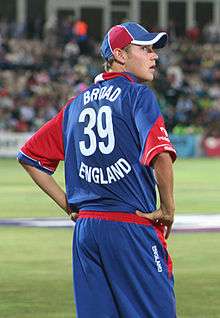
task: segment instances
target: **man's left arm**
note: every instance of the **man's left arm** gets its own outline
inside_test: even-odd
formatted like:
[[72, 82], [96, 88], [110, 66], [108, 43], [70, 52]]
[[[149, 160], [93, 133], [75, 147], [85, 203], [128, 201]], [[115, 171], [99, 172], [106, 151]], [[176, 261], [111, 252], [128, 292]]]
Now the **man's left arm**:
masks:
[[160, 198], [160, 205], [159, 209], [151, 213], [143, 213], [137, 210], [137, 214], [142, 217], [144, 217], [153, 221], [157, 224], [158, 223], [164, 225], [166, 228], [165, 236], [166, 240], [169, 237], [172, 227], [174, 219], [175, 207], [174, 197], [173, 190], [173, 173], [172, 160], [169, 153], [164, 152], [157, 155], [153, 160], [152, 165], [153, 165], [156, 179]]
[[[156, 98], [152, 91], [145, 89], [141, 96], [142, 100], [140, 105], [144, 105], [144, 106], [137, 108], [135, 119], [139, 133], [142, 147], [141, 151], [140, 160], [141, 163], [149, 167], [153, 167], [156, 179], [160, 197], [160, 208], [154, 212], [148, 213], [142, 213], [137, 210], [137, 214], [141, 216], [166, 226], [166, 230], [165, 237], [168, 238], [172, 227], [175, 207], [173, 193], [173, 173], [172, 162], [174, 162], [176, 158], [176, 151], [171, 143], [165, 127], [164, 120], [160, 112], [158, 103]], [[148, 103], [144, 102], [144, 96]]]

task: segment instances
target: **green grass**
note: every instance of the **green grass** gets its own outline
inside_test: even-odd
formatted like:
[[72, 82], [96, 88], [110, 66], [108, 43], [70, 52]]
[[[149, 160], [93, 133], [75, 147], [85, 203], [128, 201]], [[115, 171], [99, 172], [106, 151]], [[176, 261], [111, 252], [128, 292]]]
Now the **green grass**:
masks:
[[196, 233], [194, 234], [175, 234], [169, 241], [169, 250], [172, 256], [174, 262], [175, 284], [177, 302], [178, 316], [180, 318], [218, 318], [220, 311], [220, 304], [219, 300], [220, 290], [220, 266], [219, 268], [220, 256], [219, 252], [220, 237], [220, 233]]
[[[7, 318], [74, 318], [74, 312], [71, 265], [71, 247], [72, 231], [68, 229], [60, 229], [16, 228], [1, 228], [0, 237], [1, 260], [0, 265], [0, 317]], [[220, 243], [220, 235], [216, 233], [198, 233], [194, 234], [174, 234], [169, 241], [169, 248], [174, 262], [175, 276], [175, 283], [178, 313], [178, 318], [218, 318], [220, 310], [219, 296], [220, 292], [220, 256], [218, 252]]]
[[[206, 159], [197, 159], [177, 160], [174, 166], [175, 174], [175, 186], [176, 208], [176, 213], [220, 213], [220, 194], [219, 187], [220, 165], [220, 159]], [[64, 215], [60, 208], [54, 203], [35, 185], [27, 174], [17, 162], [15, 159], [0, 159], [0, 218], [25, 217], [46, 217], [51, 216], [56, 217]], [[61, 164], [55, 175], [55, 177], [64, 189], [63, 165]]]
[[[0, 159], [0, 218], [30, 217], [47, 217], [51, 216], [56, 217], [64, 216], [65, 215], [63, 211], [45, 194], [35, 184], [16, 159]], [[54, 175], [59, 184], [64, 188], [63, 165], [61, 164], [58, 170]]]
[[175, 176], [175, 193], [177, 213], [220, 213], [220, 189], [219, 185], [220, 171], [220, 159], [212, 159], [204, 158], [202, 159], [197, 159], [177, 160], [174, 166]]
[[0, 267], [0, 317], [5, 318], [64, 318], [73, 317], [74, 308], [72, 286], [71, 251], [71, 243], [72, 231], [61, 229], [57, 230], [53, 229], [5, 228], [1, 228], [0, 233], [1, 258]]

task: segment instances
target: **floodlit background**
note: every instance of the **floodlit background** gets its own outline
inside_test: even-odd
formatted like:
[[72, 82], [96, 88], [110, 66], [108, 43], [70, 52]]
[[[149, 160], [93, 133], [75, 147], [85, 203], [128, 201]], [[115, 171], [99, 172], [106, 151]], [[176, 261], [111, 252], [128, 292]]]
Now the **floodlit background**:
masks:
[[[100, 42], [104, 34], [112, 25], [129, 20], [139, 22], [151, 31], [166, 30], [169, 35], [169, 45], [159, 53], [160, 58], [156, 78], [152, 86], [157, 95], [170, 137], [177, 150], [179, 158], [174, 166], [175, 178], [176, 215], [185, 215], [205, 215], [208, 223], [213, 214], [220, 216], [220, 19], [220, 0], [199, 1], [193, 0], [178, 1], [158, 0], [153, 1], [141, 0], [79, 0], [10, 0], [6, 1], [0, 0], [0, 318], [66, 318], [75, 317], [72, 286], [71, 265], [71, 244], [73, 228], [44, 228], [11, 226], [10, 220], [18, 218], [52, 218], [64, 217], [63, 212], [38, 189], [16, 162], [15, 156], [20, 146], [45, 122], [54, 116], [71, 96], [78, 94], [91, 84], [95, 76], [102, 71], [102, 61], [99, 55]], [[219, 251], [220, 239], [219, 230], [215, 229], [205, 232], [192, 231], [184, 233], [174, 232], [169, 241], [169, 249], [173, 258], [177, 300], [178, 318], [216, 318], [220, 316], [219, 296], [220, 292], [220, 260]], [[64, 188], [62, 163], [54, 176]], [[8, 226], [1, 225], [7, 220]]]

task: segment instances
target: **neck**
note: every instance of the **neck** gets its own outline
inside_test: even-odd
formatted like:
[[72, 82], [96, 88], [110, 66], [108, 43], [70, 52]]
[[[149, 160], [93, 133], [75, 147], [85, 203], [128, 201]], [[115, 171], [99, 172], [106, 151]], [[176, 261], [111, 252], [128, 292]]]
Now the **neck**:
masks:
[[109, 72], [125, 72], [127, 71], [124, 64], [122, 64], [116, 61], [114, 61], [111, 67], [111, 69], [109, 69]]

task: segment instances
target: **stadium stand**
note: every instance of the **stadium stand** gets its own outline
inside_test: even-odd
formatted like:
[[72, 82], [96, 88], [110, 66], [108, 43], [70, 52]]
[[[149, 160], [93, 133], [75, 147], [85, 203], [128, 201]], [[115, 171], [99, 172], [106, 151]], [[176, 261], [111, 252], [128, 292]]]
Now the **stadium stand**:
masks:
[[[58, 26], [55, 20], [45, 23], [43, 30], [43, 38], [39, 39], [37, 34], [31, 39], [26, 39], [25, 28], [0, 20], [0, 131], [27, 132], [35, 131], [46, 121], [56, 114], [68, 98], [81, 92], [92, 82], [94, 77], [102, 70], [102, 62], [99, 56], [99, 44], [86, 35], [80, 36], [74, 33], [73, 22], [66, 19]], [[159, 71], [154, 86], [158, 96], [165, 119], [168, 131], [176, 134], [199, 133], [220, 138], [220, 130], [219, 126], [220, 118], [220, 47], [219, 34], [208, 25], [204, 30], [201, 38], [197, 29], [187, 31], [185, 38], [173, 38], [160, 57]]]

